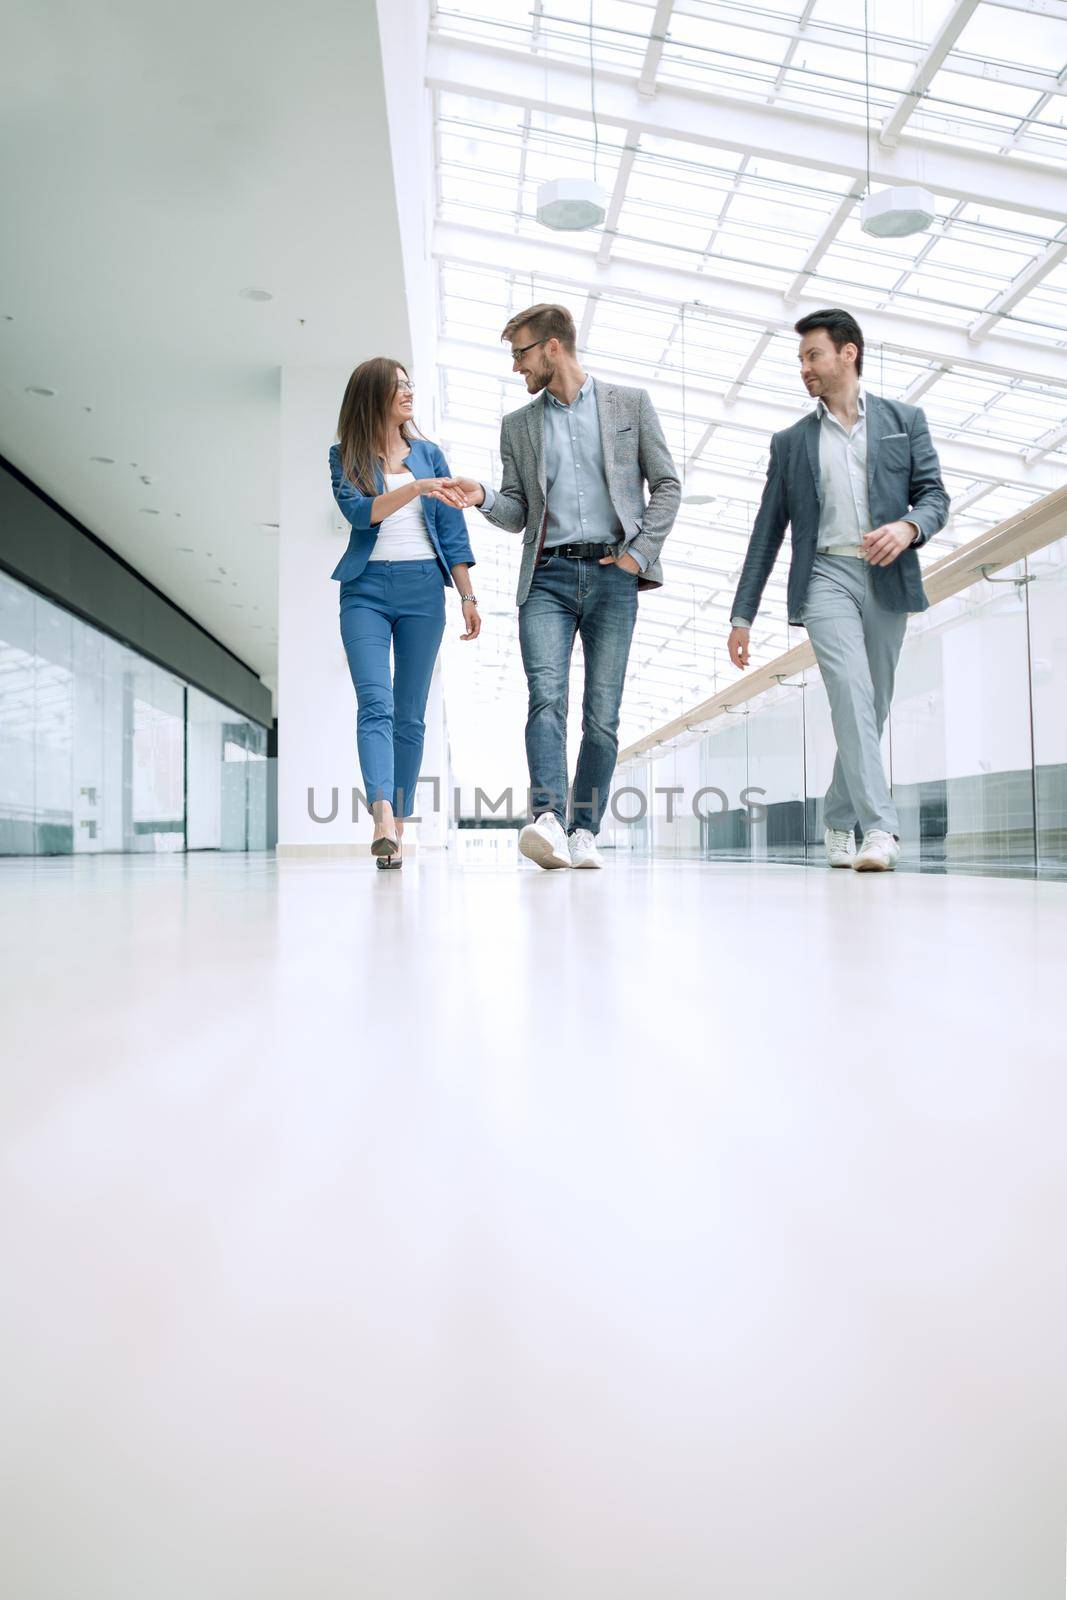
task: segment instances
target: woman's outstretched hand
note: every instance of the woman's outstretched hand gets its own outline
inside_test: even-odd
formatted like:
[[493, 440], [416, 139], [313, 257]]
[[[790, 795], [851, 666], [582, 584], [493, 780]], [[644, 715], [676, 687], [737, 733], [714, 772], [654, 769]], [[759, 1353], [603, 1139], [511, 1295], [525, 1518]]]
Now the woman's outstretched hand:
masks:
[[417, 488], [420, 496], [434, 498], [457, 509], [463, 509], [468, 501], [452, 479], [428, 478], [417, 480]]

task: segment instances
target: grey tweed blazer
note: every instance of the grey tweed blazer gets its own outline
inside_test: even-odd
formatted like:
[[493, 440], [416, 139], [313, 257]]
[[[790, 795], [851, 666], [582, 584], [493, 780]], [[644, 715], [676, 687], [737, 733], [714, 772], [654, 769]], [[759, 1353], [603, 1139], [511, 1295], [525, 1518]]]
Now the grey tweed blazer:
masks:
[[[656, 412], [646, 391], [594, 381], [607, 486], [623, 531], [623, 550], [639, 553], [649, 563], [637, 582], [640, 589], [658, 588], [664, 583], [659, 553], [677, 515], [681, 494], [681, 484]], [[534, 401], [502, 418], [500, 448], [503, 478], [491, 510], [483, 513], [494, 526], [524, 534], [516, 603], [521, 606], [529, 594], [535, 565], [543, 545], [547, 520], [546, 475], [543, 432], [545, 396], [542, 392]]]

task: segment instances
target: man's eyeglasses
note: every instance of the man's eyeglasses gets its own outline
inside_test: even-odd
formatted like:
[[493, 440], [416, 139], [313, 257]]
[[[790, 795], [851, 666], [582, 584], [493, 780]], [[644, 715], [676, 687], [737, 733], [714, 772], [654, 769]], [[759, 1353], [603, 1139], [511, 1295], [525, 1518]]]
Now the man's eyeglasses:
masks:
[[397, 383], [397, 393], [413, 394], [415, 385], [409, 380], [399, 380]]
[[517, 363], [521, 357], [531, 349], [543, 344], [547, 341], [547, 335], [546, 337], [535, 341], [523, 347], [511, 349], [511, 353], [513, 362]]

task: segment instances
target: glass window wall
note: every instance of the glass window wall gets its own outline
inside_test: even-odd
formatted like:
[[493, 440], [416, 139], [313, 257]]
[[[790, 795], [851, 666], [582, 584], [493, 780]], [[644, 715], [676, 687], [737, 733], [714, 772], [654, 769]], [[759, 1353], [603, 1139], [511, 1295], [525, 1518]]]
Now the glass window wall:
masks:
[[261, 850], [267, 847], [267, 731], [7, 575], [0, 572], [0, 855], [41, 855], [109, 851], [154, 852], [190, 849]]

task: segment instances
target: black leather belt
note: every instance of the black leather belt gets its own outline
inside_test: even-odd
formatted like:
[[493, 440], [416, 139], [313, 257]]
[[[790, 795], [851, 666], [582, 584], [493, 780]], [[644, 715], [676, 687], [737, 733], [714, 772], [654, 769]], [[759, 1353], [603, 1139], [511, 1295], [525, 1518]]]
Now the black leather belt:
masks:
[[609, 555], [614, 556], [621, 550], [621, 545], [613, 542], [587, 542], [585, 543], [573, 543], [548, 547], [543, 552], [543, 556], [561, 555], [569, 559], [597, 559]]

